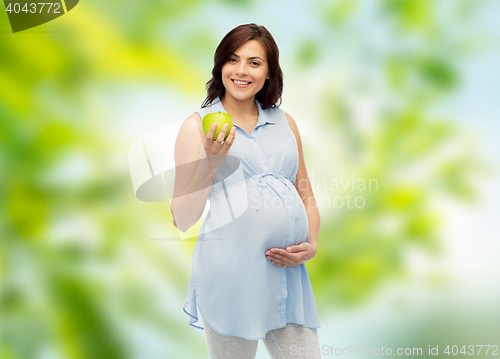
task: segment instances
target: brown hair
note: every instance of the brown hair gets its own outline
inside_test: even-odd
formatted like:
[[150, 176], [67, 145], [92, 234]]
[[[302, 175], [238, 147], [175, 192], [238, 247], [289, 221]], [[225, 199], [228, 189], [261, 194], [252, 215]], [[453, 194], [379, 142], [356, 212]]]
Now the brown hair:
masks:
[[249, 40], [256, 40], [260, 41], [266, 51], [270, 78], [267, 79], [262, 89], [255, 95], [264, 110], [270, 107], [279, 107], [281, 104], [281, 99], [283, 88], [283, 75], [279, 63], [279, 49], [273, 37], [265, 27], [252, 23], [239, 26], [231, 30], [222, 40], [216, 50], [214, 57], [214, 66], [212, 70], [212, 76], [211, 80], [207, 82], [207, 96], [201, 107], [209, 106], [217, 97], [222, 98], [225, 92], [225, 89], [222, 80], [222, 68], [229, 59], [236, 49]]

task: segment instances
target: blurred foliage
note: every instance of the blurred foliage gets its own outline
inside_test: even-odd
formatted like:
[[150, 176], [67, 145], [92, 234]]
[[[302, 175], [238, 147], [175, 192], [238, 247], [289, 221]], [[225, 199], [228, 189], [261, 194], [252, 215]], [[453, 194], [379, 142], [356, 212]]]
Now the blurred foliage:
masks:
[[307, 67], [313, 65], [317, 60], [320, 53], [320, 45], [314, 40], [310, 39], [302, 44], [302, 46], [298, 50], [298, 52], [296, 56], [296, 60], [297, 64], [303, 67]]
[[402, 28], [407, 29], [425, 31], [432, 27], [435, 23], [435, 15], [436, 3], [431, 0], [385, 0], [386, 11], [395, 17]]
[[[170, 211], [164, 206], [140, 203], [133, 196], [125, 153], [132, 139], [120, 136], [119, 125], [107, 118], [112, 94], [92, 98], [92, 93], [106, 94], [107, 85], [145, 87], [157, 82], [188, 98], [203, 89], [209, 76], [190, 54], [202, 54], [211, 60], [215, 48], [206, 43], [218, 44], [217, 32], [204, 28], [185, 33], [158, 35], [171, 24], [186, 23], [195, 27], [194, 13], [220, 3], [237, 10], [265, 11], [264, 5], [251, 6], [250, 2], [229, 0], [215, 3], [204, 1], [155, 1], [147, 5], [87, 2], [74, 9], [71, 14], [44, 26], [54, 33], [0, 34], [0, 184], [5, 193], [0, 198], [0, 358], [110, 358], [199, 357], [206, 353], [205, 343], [192, 339], [192, 330], [180, 308], [169, 305], [169, 296], [184, 299], [190, 275], [189, 259], [194, 241], [180, 247], [144, 239], [152, 226], [172, 231]], [[324, 66], [317, 104], [323, 113], [322, 132], [340, 140], [336, 143], [320, 142], [323, 153], [334, 153], [340, 148], [345, 157], [343, 168], [308, 165], [309, 171], [323, 173], [328, 178], [350, 177], [378, 180], [378, 189], [361, 193], [367, 205], [362, 209], [323, 211], [318, 256], [307, 264], [320, 311], [369, 300], [387, 279], [405, 277], [404, 250], [413, 244], [437, 254], [441, 249], [438, 233], [445, 214], [430, 203], [435, 196], [447, 194], [453, 198], [469, 200], [476, 198], [470, 174], [478, 160], [460, 144], [460, 151], [450, 157], [438, 157], [441, 147], [460, 138], [454, 122], [430, 115], [430, 109], [460, 85], [461, 74], [454, 57], [464, 44], [447, 39], [448, 27], [440, 25], [437, 7], [442, 1], [386, 0], [379, 7], [379, 24], [393, 23], [389, 38], [395, 44], [382, 54], [374, 70], [382, 79], [382, 89], [388, 97], [398, 99], [397, 105], [383, 105], [379, 113], [374, 114], [375, 128], [370, 132], [358, 124], [351, 100], [355, 95], [330, 87], [332, 66], [317, 65], [330, 46], [321, 39], [295, 43], [290, 61], [304, 69]], [[341, 0], [329, 3], [313, 3], [310, 7], [320, 9], [316, 21], [324, 33], [347, 37], [354, 18], [364, 11], [361, 2]], [[468, 15], [464, 7], [477, 7], [481, 1], [458, 1], [454, 11], [461, 20]], [[415, 33], [422, 38], [417, 46], [406, 52], [397, 47]], [[424, 166], [424, 175], [416, 179], [411, 166]], [[344, 197], [351, 192], [341, 189], [331, 195]], [[316, 140], [304, 135], [305, 148]]]
[[[458, 49], [462, 38], [451, 41], [447, 35], [449, 28], [440, 25], [437, 16], [440, 2], [404, 0], [388, 0], [382, 8], [383, 17], [390, 23], [396, 24], [395, 31], [385, 35], [395, 45], [380, 52], [380, 67], [376, 70], [385, 77], [382, 86], [368, 85], [368, 90], [358, 91], [328, 86], [323, 89], [321, 114], [325, 114], [322, 130], [334, 133], [337, 144], [322, 145], [323, 150], [328, 153], [342, 152], [343, 160], [341, 169], [320, 172], [326, 177], [348, 179], [352, 174], [365, 181], [377, 179], [379, 189], [365, 191], [342, 189], [328, 193], [331, 198], [363, 197], [367, 204], [361, 209], [348, 209], [346, 205], [337, 210], [332, 210], [335, 204], [328, 206], [323, 216], [317, 257], [308, 266], [316, 297], [321, 306], [356, 306], [372, 297], [389, 279], [404, 280], [408, 277], [404, 249], [417, 246], [433, 255], [443, 254], [438, 234], [446, 214], [435, 204], [435, 198], [444, 195], [471, 202], [477, 198], [471, 174], [481, 171], [452, 120], [430, 116], [431, 109], [460, 86], [460, 75], [456, 66], [455, 50], [446, 53], [442, 49]], [[386, 100], [380, 104], [373, 115], [376, 122], [371, 132], [360, 127], [356, 106], [362, 106], [352, 100], [367, 91], [375, 97], [376, 92]], [[356, 5], [338, 1], [331, 4], [330, 14], [336, 14], [325, 21], [331, 24], [351, 26], [358, 13], [349, 11]], [[451, 145], [459, 148], [452, 155], [442, 155], [443, 149]], [[325, 193], [325, 187], [317, 186], [316, 195]]]
[[324, 15], [324, 19], [326, 23], [332, 26], [339, 26], [344, 25], [347, 20], [353, 15], [358, 6], [359, 0], [341, 0], [339, 1], [335, 1], [330, 3], [325, 9], [321, 9]]

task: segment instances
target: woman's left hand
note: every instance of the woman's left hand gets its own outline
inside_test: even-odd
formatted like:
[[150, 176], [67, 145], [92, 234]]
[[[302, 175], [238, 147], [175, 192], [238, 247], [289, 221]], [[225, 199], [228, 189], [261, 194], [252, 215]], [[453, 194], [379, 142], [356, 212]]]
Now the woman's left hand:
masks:
[[286, 267], [294, 267], [306, 262], [310, 260], [315, 256], [317, 248], [309, 243], [307, 242], [303, 242], [297, 245], [293, 245], [289, 246], [286, 250], [278, 248], [273, 248], [267, 251], [266, 252], [267, 258], [270, 259], [273, 264], [279, 267], [284, 267], [286, 262]]

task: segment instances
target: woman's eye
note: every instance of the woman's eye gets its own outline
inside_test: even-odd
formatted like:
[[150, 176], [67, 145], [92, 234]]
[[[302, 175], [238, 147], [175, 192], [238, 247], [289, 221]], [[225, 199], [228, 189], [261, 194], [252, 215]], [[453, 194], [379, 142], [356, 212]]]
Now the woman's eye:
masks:
[[236, 62], [236, 59], [235, 58], [231, 58], [227, 61], [230, 62]]
[[252, 62], [251, 64], [255, 66], [259, 66], [261, 64], [257, 62]]

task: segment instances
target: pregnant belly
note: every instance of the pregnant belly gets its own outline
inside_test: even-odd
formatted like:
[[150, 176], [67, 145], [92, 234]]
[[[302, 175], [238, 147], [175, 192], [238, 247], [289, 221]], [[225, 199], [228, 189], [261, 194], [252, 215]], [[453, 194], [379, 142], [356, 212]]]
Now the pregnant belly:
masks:
[[254, 244], [264, 250], [268, 250], [272, 248], [285, 248], [287, 244], [290, 233], [290, 228], [294, 225], [291, 221], [286, 205], [277, 193], [269, 187], [262, 188], [260, 197], [254, 194], [250, 196], [249, 207], [245, 214], [247, 222], [252, 223], [252, 227], [255, 232], [255, 239]]
[[[243, 295], [247, 298], [252, 298], [251, 302], [256, 303], [263, 298], [262, 293], [267, 293], [269, 288], [279, 286], [280, 280], [280, 271], [266, 256], [265, 252], [273, 248], [285, 249], [287, 246], [308, 241], [308, 227], [307, 216], [301, 200], [294, 188], [285, 192], [285, 196], [279, 196], [271, 187], [262, 187], [259, 205], [257, 201], [258, 197], [249, 195], [247, 209], [238, 217], [223, 226], [213, 229], [210, 239], [201, 234], [196, 243], [193, 258], [193, 272], [198, 289], [198, 293], [203, 297], [217, 294], [219, 299], [213, 301], [220, 304], [220, 298], [234, 298], [234, 295]], [[205, 223], [211, 223], [210, 218], [216, 218], [217, 214], [223, 213], [224, 203], [214, 197], [217, 202], [211, 203], [211, 208]], [[201, 292], [201, 283], [211, 283], [205, 292]]]
[[[280, 195], [270, 186], [261, 187], [260, 195], [257, 187], [251, 188], [247, 187], [247, 209], [235, 219], [231, 219], [228, 210], [228, 202], [223, 194], [217, 194], [211, 201], [210, 211], [205, 221], [205, 229], [208, 233], [205, 239], [205, 247], [211, 247], [215, 253], [231, 256], [243, 253], [263, 253], [272, 248], [285, 248], [290, 245], [308, 241], [308, 222], [304, 206], [294, 187], [290, 189], [285, 186], [281, 187], [275, 186]], [[220, 220], [224, 218], [229, 220]]]

